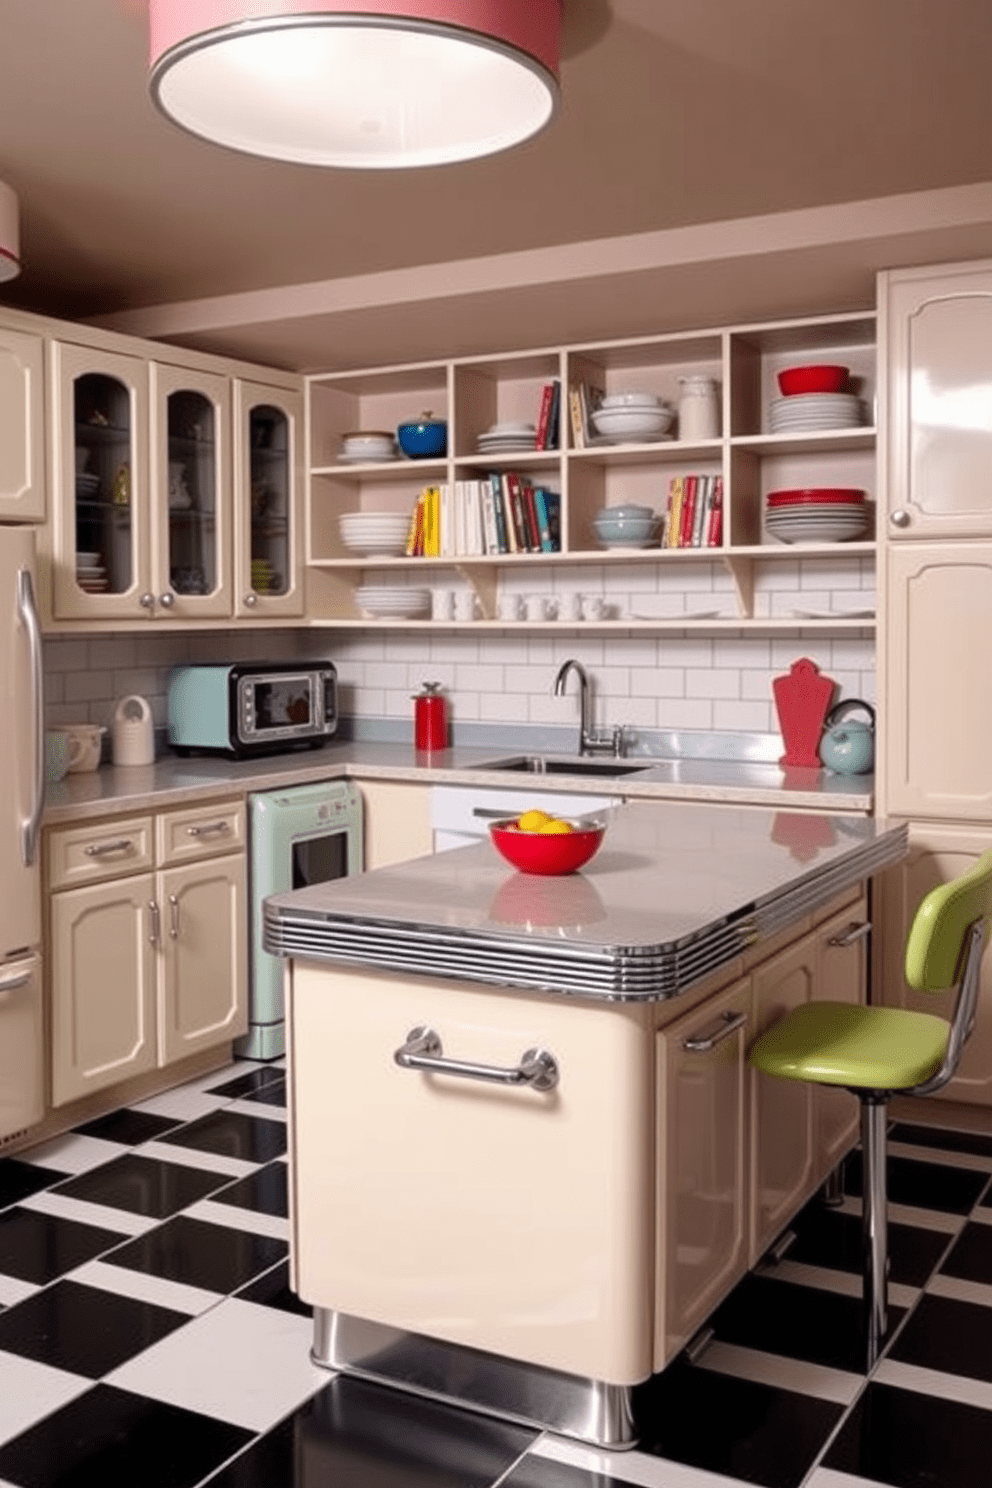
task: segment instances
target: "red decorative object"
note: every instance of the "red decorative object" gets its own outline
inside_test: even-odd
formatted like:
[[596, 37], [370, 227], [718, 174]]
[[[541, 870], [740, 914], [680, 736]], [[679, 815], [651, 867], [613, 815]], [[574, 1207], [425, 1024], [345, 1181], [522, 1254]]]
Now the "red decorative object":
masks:
[[794, 662], [788, 675], [773, 679], [772, 688], [785, 749], [780, 765], [821, 769], [818, 749], [826, 716], [833, 699], [837, 683], [820, 673], [816, 664], [807, 657]]

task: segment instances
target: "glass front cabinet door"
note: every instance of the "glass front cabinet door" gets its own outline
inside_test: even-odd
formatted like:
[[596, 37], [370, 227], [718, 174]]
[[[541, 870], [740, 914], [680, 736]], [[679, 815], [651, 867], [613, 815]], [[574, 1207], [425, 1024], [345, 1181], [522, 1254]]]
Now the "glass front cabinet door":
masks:
[[147, 483], [148, 367], [141, 359], [56, 342], [53, 348], [55, 419], [52, 580], [53, 609], [56, 617], [68, 619], [103, 618], [139, 619], [148, 611], [149, 561]]
[[185, 617], [222, 617], [231, 614], [231, 580], [233, 540], [230, 460], [231, 430], [231, 382], [225, 377], [155, 363], [151, 367], [152, 577], [153, 613]]
[[302, 545], [302, 480], [301, 475], [303, 408], [302, 396], [293, 392], [240, 381], [235, 384], [236, 416], [235, 456], [236, 460], [236, 589], [235, 614], [249, 619], [303, 614]]

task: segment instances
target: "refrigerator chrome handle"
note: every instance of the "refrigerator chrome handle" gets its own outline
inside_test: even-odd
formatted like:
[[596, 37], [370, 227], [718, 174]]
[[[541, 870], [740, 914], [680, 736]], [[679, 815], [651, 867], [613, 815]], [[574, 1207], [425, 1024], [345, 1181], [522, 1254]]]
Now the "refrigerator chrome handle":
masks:
[[18, 569], [16, 599], [19, 617], [27, 634], [31, 669], [31, 715], [34, 732], [33, 745], [33, 765], [32, 802], [28, 816], [22, 823], [21, 832], [22, 859], [25, 866], [32, 866], [36, 860], [45, 796], [45, 761], [42, 642], [31, 573], [28, 568]]
[[394, 1061], [404, 1068], [506, 1085], [526, 1085], [543, 1092], [552, 1090], [558, 1083], [560, 1068], [551, 1052], [537, 1048], [527, 1049], [516, 1067], [494, 1066], [442, 1057], [443, 1050], [440, 1038], [431, 1028], [421, 1025], [410, 1030], [403, 1045], [394, 1052]]

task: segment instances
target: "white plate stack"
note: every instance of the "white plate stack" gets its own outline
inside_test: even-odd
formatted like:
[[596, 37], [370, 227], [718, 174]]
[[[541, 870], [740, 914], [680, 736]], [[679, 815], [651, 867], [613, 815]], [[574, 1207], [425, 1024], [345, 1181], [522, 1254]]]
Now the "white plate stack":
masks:
[[406, 513], [360, 511], [350, 513], [342, 513], [339, 517], [339, 528], [343, 545], [350, 551], [372, 558], [404, 555], [411, 520]]
[[861, 400], [853, 394], [817, 392], [782, 397], [772, 401], [769, 408], [769, 428], [772, 433], [814, 432], [862, 426], [866, 422], [864, 406]]
[[535, 427], [532, 423], [508, 421], [494, 424], [487, 430], [477, 436], [476, 444], [480, 454], [498, 454], [528, 452], [536, 450], [537, 432]]
[[766, 499], [765, 525], [769, 535], [785, 543], [822, 543], [846, 541], [864, 537], [869, 529], [870, 513], [863, 491], [834, 488], [809, 489], [771, 492]]
[[412, 618], [426, 614], [430, 607], [430, 592], [427, 588], [376, 586], [358, 586], [355, 592], [356, 603], [366, 616], [377, 618]]

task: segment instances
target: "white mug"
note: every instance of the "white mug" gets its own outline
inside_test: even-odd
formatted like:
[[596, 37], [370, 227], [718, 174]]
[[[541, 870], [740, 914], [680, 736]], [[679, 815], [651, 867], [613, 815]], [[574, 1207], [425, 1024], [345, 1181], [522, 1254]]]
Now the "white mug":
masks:
[[68, 773], [91, 772], [99, 767], [101, 756], [101, 739], [107, 731], [103, 726], [87, 723], [63, 725], [63, 731], [69, 735], [69, 760]]
[[527, 595], [525, 602], [526, 619], [531, 622], [539, 622], [547, 619], [549, 610], [548, 600], [546, 596], [538, 594]]
[[456, 621], [466, 622], [474, 620], [476, 615], [476, 596], [473, 590], [459, 590], [454, 592], [454, 617]]
[[519, 620], [521, 615], [521, 604], [520, 597], [512, 592], [499, 595], [497, 610], [499, 620], [506, 622], [515, 622]]
[[440, 588], [431, 591], [431, 616], [433, 620], [445, 621], [452, 619], [454, 608], [454, 594], [452, 590]]
[[605, 612], [605, 601], [601, 595], [588, 595], [582, 597], [582, 616], [585, 621], [597, 621], [603, 619]]
[[582, 596], [573, 592], [566, 592], [559, 596], [557, 602], [557, 617], [559, 621], [571, 622], [580, 620], [582, 610]]

